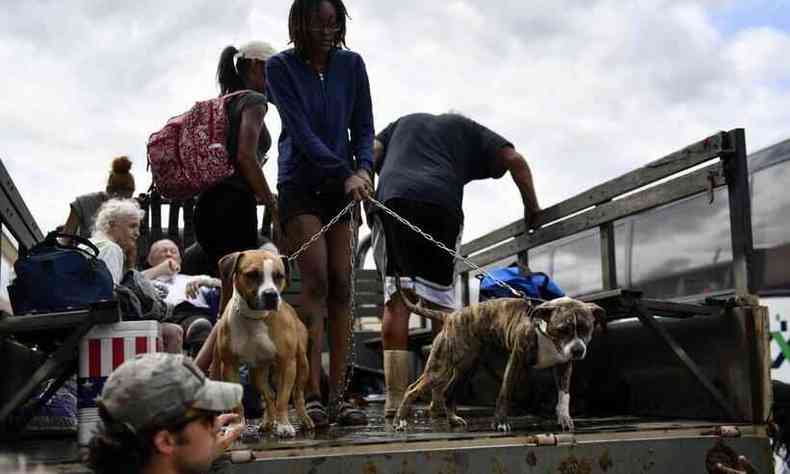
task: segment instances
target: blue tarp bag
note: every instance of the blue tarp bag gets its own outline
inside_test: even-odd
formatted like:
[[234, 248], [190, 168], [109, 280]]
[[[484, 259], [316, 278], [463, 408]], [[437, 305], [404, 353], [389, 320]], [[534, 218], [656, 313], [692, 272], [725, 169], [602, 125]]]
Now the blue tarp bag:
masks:
[[[509, 267], [499, 268], [489, 272], [491, 276], [506, 283], [517, 290], [521, 291], [528, 297], [549, 300], [565, 296], [563, 291], [547, 274], [540, 272], [534, 272], [527, 274], [522, 274], [518, 266], [514, 265]], [[480, 282], [479, 301], [483, 301], [491, 299], [514, 296], [509, 290], [497, 284], [495, 280], [485, 275]]]
[[[79, 236], [50, 232], [45, 239], [32, 247], [26, 256], [18, 259], [14, 265], [16, 277], [8, 289], [13, 310], [16, 315], [61, 311], [82, 308], [99, 301], [113, 299], [113, 282], [112, 277], [105, 263], [98, 258], [99, 250], [92, 242]], [[58, 238], [70, 239], [73, 244], [65, 245], [59, 242]]]

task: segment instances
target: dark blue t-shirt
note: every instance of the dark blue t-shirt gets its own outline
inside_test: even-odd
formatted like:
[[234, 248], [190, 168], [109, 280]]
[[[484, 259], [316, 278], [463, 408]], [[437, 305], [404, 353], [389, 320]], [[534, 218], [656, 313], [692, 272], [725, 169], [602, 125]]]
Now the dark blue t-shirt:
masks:
[[501, 177], [505, 172], [505, 168], [497, 165], [496, 155], [500, 148], [513, 145], [500, 135], [466, 117], [456, 114], [435, 115], [423, 113], [418, 113], [404, 116], [389, 125], [375, 137], [384, 145], [384, 155], [377, 192], [377, 199], [383, 202], [395, 198], [399, 198], [439, 205], [463, 218], [462, 205], [464, 185], [473, 180]]
[[271, 100], [276, 105], [282, 121], [282, 130], [279, 140], [278, 185], [295, 185], [305, 189], [313, 189], [329, 181], [339, 182], [342, 190], [342, 182], [357, 168], [372, 170], [374, 129], [369, 84], [364, 62], [358, 54], [347, 50], [335, 49], [331, 51], [324, 74], [317, 74], [292, 48], [274, 56], [266, 62], [267, 85]]

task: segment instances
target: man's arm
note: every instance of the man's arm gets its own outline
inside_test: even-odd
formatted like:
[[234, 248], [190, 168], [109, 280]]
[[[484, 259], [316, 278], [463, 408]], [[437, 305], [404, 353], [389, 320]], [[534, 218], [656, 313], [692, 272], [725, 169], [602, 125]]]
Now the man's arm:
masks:
[[377, 174], [379, 173], [383, 164], [384, 158], [384, 146], [382, 142], [377, 139], [374, 140], [373, 155], [373, 168]]
[[162, 276], [167, 276], [169, 277], [180, 272], [180, 266], [173, 258], [168, 258], [160, 263], [142, 271], [143, 276], [150, 280], [153, 280]]
[[201, 287], [222, 289], [221, 279], [211, 277], [207, 275], [199, 275], [190, 278], [185, 288], [185, 292], [188, 298], [192, 299], [196, 298]]
[[520, 193], [524, 207], [525, 219], [528, 229], [534, 228], [537, 217], [541, 210], [535, 192], [532, 177], [529, 166], [523, 156], [510, 146], [506, 146], [498, 150], [497, 155], [497, 160], [502, 167], [509, 172]]
[[384, 162], [391, 138], [399, 121], [398, 119], [390, 124], [375, 137], [373, 149], [373, 171], [380, 174]]
[[79, 223], [79, 218], [73, 207], [70, 208], [70, 212], [66, 222], [63, 227], [63, 232], [70, 234], [76, 234], [78, 229]]

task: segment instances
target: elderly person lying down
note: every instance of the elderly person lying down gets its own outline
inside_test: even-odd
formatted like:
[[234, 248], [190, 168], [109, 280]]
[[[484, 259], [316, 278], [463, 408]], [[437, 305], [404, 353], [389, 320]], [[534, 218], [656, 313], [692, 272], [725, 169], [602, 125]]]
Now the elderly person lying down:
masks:
[[175, 242], [168, 239], [162, 239], [151, 244], [147, 260], [150, 267], [142, 273], [153, 282], [156, 287], [165, 293], [165, 302], [173, 306], [173, 314], [167, 321], [180, 325], [185, 334], [184, 345], [188, 353], [196, 353], [205, 341], [211, 331], [212, 323], [216, 318], [217, 306], [211, 302], [217, 302], [221, 280], [204, 275], [191, 276], [181, 273], [182, 256]]

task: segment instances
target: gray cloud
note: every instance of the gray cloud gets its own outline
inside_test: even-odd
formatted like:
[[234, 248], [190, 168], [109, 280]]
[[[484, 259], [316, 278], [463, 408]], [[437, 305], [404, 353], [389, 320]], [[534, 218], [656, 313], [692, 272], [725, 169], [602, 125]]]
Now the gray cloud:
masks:
[[[790, 128], [789, 70], [780, 61], [790, 45], [789, 33], [767, 28], [747, 29], [730, 36], [719, 34], [708, 17], [722, 2], [661, 1], [643, 2], [596, 1], [592, 2], [561, 1], [539, 4], [514, 0], [491, 2], [369, 1], [347, 2], [352, 18], [348, 28], [349, 45], [364, 56], [371, 81], [377, 129], [407, 112], [456, 109], [508, 137], [526, 155], [532, 167], [541, 204], [550, 205], [675, 150], [719, 129], [746, 127], [750, 148], [755, 149], [786, 137]], [[102, 188], [110, 156], [125, 153], [133, 156], [140, 189], [145, 186], [145, 142], [149, 134], [195, 100], [215, 95], [214, 72], [221, 47], [255, 38], [269, 41], [279, 48], [286, 47], [289, 1], [251, 2], [147, 2], [14, 2], [0, 21], [0, 59], [6, 66], [5, 91], [0, 107], [0, 154], [45, 230], [64, 220], [68, 203], [77, 193]], [[509, 178], [470, 185], [465, 196], [466, 236], [472, 238], [522, 216], [519, 197]], [[275, 136], [279, 131], [279, 120], [273, 108], [266, 121]], [[269, 163], [264, 173], [274, 182], [277, 170]]]

